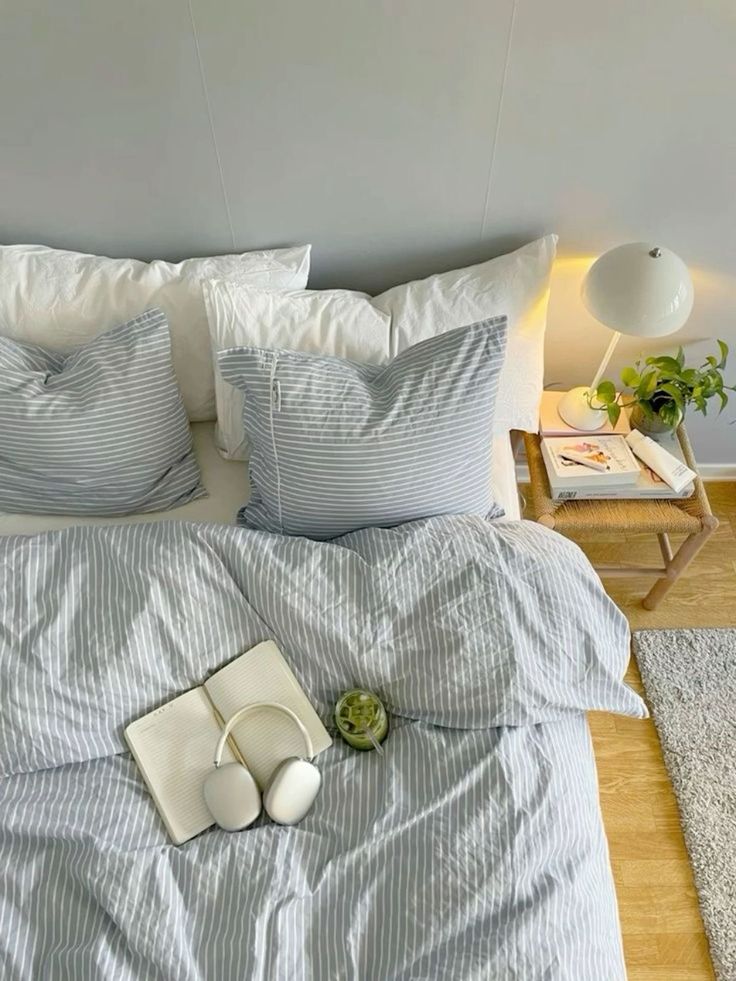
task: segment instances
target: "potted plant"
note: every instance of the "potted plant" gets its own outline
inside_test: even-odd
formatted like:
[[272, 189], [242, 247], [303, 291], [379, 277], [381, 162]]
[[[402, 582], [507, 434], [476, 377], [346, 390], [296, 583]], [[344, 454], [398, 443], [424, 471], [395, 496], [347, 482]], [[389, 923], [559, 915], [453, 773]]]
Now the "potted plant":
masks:
[[606, 412], [611, 423], [614, 427], [622, 409], [632, 407], [631, 424], [645, 433], [659, 433], [675, 429], [681, 422], [688, 406], [693, 404], [696, 410], [706, 415], [709, 401], [716, 397], [719, 402], [719, 413], [728, 403], [728, 392], [736, 392], [736, 387], [725, 384], [722, 372], [726, 366], [729, 350], [725, 342], [718, 339], [720, 358], [710, 354], [699, 367], [686, 367], [684, 352], [681, 346], [675, 356], [648, 357], [624, 368], [621, 373], [621, 380], [625, 389], [630, 391], [617, 394], [613, 381], [603, 380], [589, 397], [590, 407]]

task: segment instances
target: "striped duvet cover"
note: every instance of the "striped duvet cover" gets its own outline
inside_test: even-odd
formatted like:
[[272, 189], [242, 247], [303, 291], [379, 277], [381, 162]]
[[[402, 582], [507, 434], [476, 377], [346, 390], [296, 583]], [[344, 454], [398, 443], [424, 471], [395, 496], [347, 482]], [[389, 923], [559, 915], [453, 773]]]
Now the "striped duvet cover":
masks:
[[[4, 978], [115, 979], [524, 979], [616, 979], [625, 977], [613, 887], [599, 812], [595, 769], [584, 711], [592, 707], [643, 717], [643, 703], [620, 682], [629, 651], [626, 625], [577, 547], [536, 525], [457, 516], [357, 532], [329, 544], [221, 526], [174, 523], [77, 529], [0, 541], [0, 974]], [[384, 757], [355, 752], [339, 741], [319, 757], [324, 787], [312, 811], [298, 827], [282, 828], [263, 821], [238, 835], [212, 830], [178, 848], [172, 845], [122, 740], [126, 723], [195, 683], [238, 653], [269, 637], [276, 640], [326, 724], [338, 693], [356, 684], [379, 691], [393, 715]]]

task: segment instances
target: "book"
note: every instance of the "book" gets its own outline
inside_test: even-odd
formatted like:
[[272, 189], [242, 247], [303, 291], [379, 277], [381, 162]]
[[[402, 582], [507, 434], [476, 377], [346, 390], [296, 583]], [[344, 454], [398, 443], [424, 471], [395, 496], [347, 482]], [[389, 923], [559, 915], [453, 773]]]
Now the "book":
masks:
[[[641, 468], [622, 435], [594, 436], [587, 434], [567, 437], [546, 437], [541, 440], [541, 449], [552, 491], [570, 489], [579, 490], [605, 486], [635, 485]], [[585, 465], [565, 458], [566, 451], [586, 457], [599, 466], [604, 466], [605, 470], [592, 469]]]
[[[681, 492], [677, 493], [641, 460], [635, 457], [640, 470], [636, 482], [632, 485], [615, 485], [603, 483], [588, 487], [580, 488], [563, 487], [551, 488], [552, 500], [574, 500], [593, 499], [602, 500], [625, 499], [681, 499], [691, 497], [694, 492], [694, 483], [688, 484]], [[670, 434], [651, 436], [671, 453], [684, 462], [684, 455], [678, 440]]]
[[[540, 413], [539, 432], [541, 436], [565, 436], [578, 433], [575, 429], [563, 421], [558, 412], [558, 406], [561, 399], [566, 393], [561, 391], [543, 391], [540, 402]], [[601, 427], [593, 432], [596, 435], [616, 434], [625, 435], [630, 431], [629, 417], [626, 412], [622, 411], [615, 427], [612, 427], [605, 413], [601, 411]]]
[[[215, 824], [204, 801], [202, 784], [213, 768], [214, 753], [226, 721], [240, 709], [251, 703], [265, 701], [279, 702], [292, 709], [304, 725], [311, 738], [315, 756], [332, 744], [330, 737], [275, 643], [266, 641], [237, 657], [212, 675], [200, 686], [186, 692], [130, 724], [125, 731], [125, 738], [173, 842], [181, 844]], [[265, 709], [254, 711], [235, 725], [226, 745], [221, 762], [244, 762], [262, 789], [279, 763], [290, 756], [305, 756], [303, 738], [294, 723], [281, 713]]]

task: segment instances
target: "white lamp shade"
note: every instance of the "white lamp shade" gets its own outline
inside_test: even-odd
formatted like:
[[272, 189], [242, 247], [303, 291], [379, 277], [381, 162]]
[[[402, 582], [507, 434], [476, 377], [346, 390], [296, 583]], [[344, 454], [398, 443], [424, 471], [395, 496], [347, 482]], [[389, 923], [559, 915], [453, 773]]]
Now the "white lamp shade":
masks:
[[619, 332], [642, 337], [657, 337], [675, 332], [685, 324], [692, 310], [694, 295], [692, 281], [685, 263], [670, 250], [639, 242], [622, 245], [603, 254], [590, 268], [582, 285], [582, 298], [587, 309], [598, 321]]

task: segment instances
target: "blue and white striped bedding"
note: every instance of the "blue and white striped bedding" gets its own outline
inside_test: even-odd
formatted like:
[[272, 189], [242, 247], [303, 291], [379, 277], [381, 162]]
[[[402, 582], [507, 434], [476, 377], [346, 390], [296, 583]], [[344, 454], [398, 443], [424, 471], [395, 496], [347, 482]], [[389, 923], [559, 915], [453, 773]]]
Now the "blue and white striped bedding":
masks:
[[[448, 517], [353, 533], [329, 544], [242, 529], [181, 523], [77, 528], [30, 538], [10, 537], [0, 541], [0, 972], [3, 978], [226, 979], [620, 979], [625, 973], [585, 709], [602, 708], [642, 717], [642, 701], [619, 681], [628, 656], [628, 629], [578, 548], [535, 524]], [[173, 846], [123, 744], [122, 729], [132, 719], [194, 684], [230, 658], [269, 636], [276, 640], [326, 723], [338, 693], [356, 683], [380, 691], [393, 715], [385, 757], [354, 752], [339, 741], [319, 757], [324, 787], [312, 812], [294, 829], [260, 823], [239, 835], [212, 830], [180, 848]]]
[[188, 421], [173, 369], [169, 325], [164, 311], [155, 308], [104, 332], [67, 354], [0, 336], [0, 510], [23, 514], [112, 516], [161, 511], [184, 505], [205, 495], [192, 445]]
[[491, 498], [488, 476], [492, 464], [490, 432], [507, 339], [507, 318], [500, 315], [426, 339], [398, 354], [387, 366], [374, 365], [306, 352], [239, 347], [220, 352], [217, 361], [223, 380], [244, 393], [243, 424], [250, 446], [249, 470], [252, 495], [238, 515], [238, 523], [250, 528], [327, 540], [363, 527], [389, 527], [430, 515], [467, 514], [496, 517], [504, 512]]

